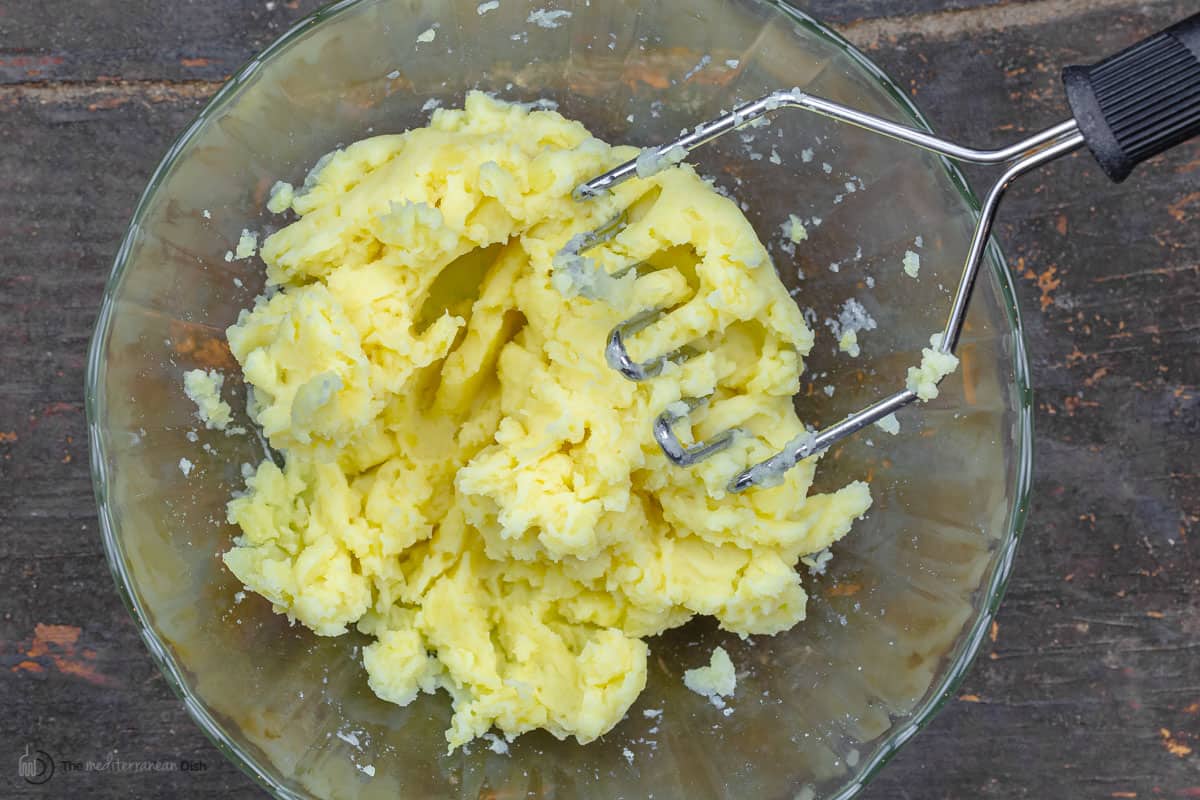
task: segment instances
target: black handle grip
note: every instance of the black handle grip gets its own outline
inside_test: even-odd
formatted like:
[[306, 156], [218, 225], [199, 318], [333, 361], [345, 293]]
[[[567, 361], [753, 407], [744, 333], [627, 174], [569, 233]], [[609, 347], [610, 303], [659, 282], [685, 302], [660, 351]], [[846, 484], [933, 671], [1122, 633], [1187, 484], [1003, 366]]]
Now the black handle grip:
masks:
[[1136, 165], [1200, 133], [1200, 17], [1198, 13], [1179, 23], [1093, 65], [1065, 67], [1062, 75], [1072, 112], [1090, 150], [1109, 177], [1117, 183], [1125, 179]]

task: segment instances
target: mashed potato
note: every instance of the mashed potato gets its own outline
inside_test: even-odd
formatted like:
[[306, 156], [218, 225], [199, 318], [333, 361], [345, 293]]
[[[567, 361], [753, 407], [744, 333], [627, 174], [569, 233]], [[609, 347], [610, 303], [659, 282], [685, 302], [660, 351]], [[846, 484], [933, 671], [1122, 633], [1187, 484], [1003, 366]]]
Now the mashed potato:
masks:
[[[353, 626], [376, 640], [362, 654], [370, 686], [381, 698], [404, 706], [423, 692], [448, 691], [455, 711], [446, 737], [451, 750], [495, 727], [510, 738], [536, 728], [587, 743], [615, 726], [646, 684], [647, 638], [699, 615], [712, 615], [729, 632], [770, 635], [805, 619], [806, 596], [795, 564], [841, 537], [871, 503], [866, 484], [855, 482], [832, 494], [808, 495], [815, 465], [810, 459], [788, 473], [780, 486], [731, 495], [724, 490], [731, 477], [804, 431], [791, 403], [812, 337], [746, 218], [685, 165], [624, 184], [613, 196], [576, 204], [569, 195], [576, 184], [639, 152], [597, 141], [577, 122], [473, 93], [462, 110], [438, 110], [428, 128], [365, 139], [331, 155], [290, 202], [300, 219], [266, 239], [261, 250], [273, 287], [227, 333], [250, 390], [250, 412], [287, 465], [264, 461], [228, 510], [242, 532], [223, 560], [244, 584], [320, 635], [336, 636]], [[643, 261], [624, 308], [554, 289], [554, 256], [573, 235], [596, 227], [627, 207], [629, 225], [618, 237], [586, 255], [610, 273]], [[729, 449], [690, 470], [669, 465], [650, 433], [653, 417], [684, 398], [712, 396], [679, 432], [701, 438], [734, 425], [746, 431]], [[693, 344], [701, 354], [637, 385], [607, 366], [603, 353], [608, 330], [638, 309], [667, 308], [664, 318], [629, 342], [635, 357], [644, 358]]]
[[734, 694], [736, 687], [736, 671], [728, 654], [721, 646], [713, 650], [709, 665], [687, 670], [684, 674], [684, 684], [692, 691], [711, 698], [730, 696]]
[[919, 366], [907, 368], [906, 387], [915, 393], [921, 401], [928, 401], [936, 398], [939, 394], [938, 385], [941, 380], [956, 370], [960, 360], [952, 354], [941, 352], [942, 333], [938, 333], [931, 336], [930, 347], [922, 349], [922, 360]]
[[225, 431], [232, 417], [232, 407], [221, 398], [220, 394], [224, 381], [224, 375], [215, 370], [194, 369], [184, 374], [184, 393], [197, 405], [197, 415], [207, 428]]

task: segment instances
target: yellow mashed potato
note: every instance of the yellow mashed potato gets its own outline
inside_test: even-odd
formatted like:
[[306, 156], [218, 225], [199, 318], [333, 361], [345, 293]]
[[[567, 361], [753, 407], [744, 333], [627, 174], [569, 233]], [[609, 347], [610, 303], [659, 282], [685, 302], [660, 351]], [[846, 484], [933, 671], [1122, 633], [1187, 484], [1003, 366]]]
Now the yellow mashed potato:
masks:
[[[791, 403], [812, 337], [746, 218], [686, 165], [624, 184], [613, 196], [578, 204], [569, 197], [574, 185], [639, 152], [609, 146], [559, 114], [506, 104], [475, 92], [462, 110], [438, 110], [428, 128], [363, 140], [331, 155], [290, 202], [299, 219], [265, 240], [261, 252], [273, 287], [227, 333], [251, 391], [250, 413], [287, 461], [283, 469], [265, 460], [228, 508], [242, 532], [224, 561], [244, 585], [320, 635], [337, 636], [352, 626], [374, 638], [363, 659], [370, 686], [381, 698], [404, 706], [422, 692], [449, 691], [454, 712], [447, 738], [451, 750], [495, 727], [510, 738], [535, 728], [588, 743], [617, 724], [646, 684], [647, 638], [703, 614], [738, 634], [776, 634], [805, 618], [806, 596], [795, 564], [843, 536], [871, 503], [866, 484], [855, 482], [833, 494], [808, 495], [815, 463], [806, 460], [774, 488], [726, 494], [729, 478], [805, 430]], [[552, 285], [554, 255], [573, 235], [596, 227], [626, 207], [630, 224], [616, 239], [588, 255], [610, 272], [641, 261], [651, 267], [631, 282], [630, 308], [563, 294]], [[679, 432], [699, 438], [736, 425], [745, 431], [728, 450], [690, 470], [670, 466], [651, 435], [652, 418], [684, 397], [713, 397]], [[639, 385], [608, 367], [602, 354], [609, 329], [639, 308], [668, 307], [665, 319], [633, 338], [630, 348], [639, 359], [694, 343], [701, 354]]]
[[710, 697], [720, 697], [733, 695], [736, 689], [736, 671], [728, 654], [721, 646], [713, 650], [709, 665], [687, 670], [684, 674], [684, 684], [691, 690], [699, 694]]
[[931, 336], [930, 347], [922, 349], [922, 360], [918, 366], [908, 368], [906, 378], [906, 388], [914, 392], [920, 401], [928, 401], [936, 398], [939, 394], [938, 384], [944, 378], [956, 370], [960, 360], [952, 354], [941, 352], [939, 348], [942, 341], [942, 334], [938, 333]]

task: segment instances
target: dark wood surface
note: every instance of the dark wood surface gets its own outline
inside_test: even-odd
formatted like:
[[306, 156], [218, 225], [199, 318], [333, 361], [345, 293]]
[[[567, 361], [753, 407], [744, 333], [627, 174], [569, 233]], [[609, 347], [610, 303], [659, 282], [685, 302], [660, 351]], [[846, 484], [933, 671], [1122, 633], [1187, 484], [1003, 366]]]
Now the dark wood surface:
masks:
[[[1086, 156], [1074, 156], [1015, 186], [996, 232], [1019, 276], [1036, 389], [1036, 485], [1031, 516], [999, 621], [956, 699], [886, 767], [865, 798], [1200, 798], [1200, 268], [1200, 148], [1193, 143], [1145, 167], [1122, 185], [1108, 184]], [[145, 180], [168, 145], [229, 73], [314, 7], [314, 0], [45, 0], [0, 1], [0, 607], [0, 796], [78, 793], [99, 797], [260, 796], [259, 790], [208, 743], [152, 664], [113, 587], [100, 545], [88, 467], [82, 397], [85, 352], [111, 259]], [[1120, 47], [1197, 9], [1195, 1], [1041, 0], [992, 4], [983, 0], [817, 0], [808, 9], [833, 23], [896, 77], [944, 134], [976, 143], [1000, 142], [1066, 116], [1056, 69]], [[104, 775], [32, 788], [17, 778], [17, 760], [28, 742], [64, 758], [189, 759], [205, 763], [201, 771]]]

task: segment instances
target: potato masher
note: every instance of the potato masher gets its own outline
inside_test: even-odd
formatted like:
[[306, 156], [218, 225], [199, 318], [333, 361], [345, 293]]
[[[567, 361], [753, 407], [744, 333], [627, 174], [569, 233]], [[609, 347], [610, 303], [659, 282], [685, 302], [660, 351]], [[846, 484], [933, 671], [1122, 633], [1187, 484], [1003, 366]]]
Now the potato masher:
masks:
[[[774, 92], [701, 124], [671, 142], [643, 150], [640, 156], [576, 187], [573, 197], [581, 202], [603, 193], [634, 176], [645, 177], [680, 163], [689, 151], [779, 109], [798, 107], [896, 139], [956, 161], [1006, 167], [985, 197], [938, 348], [943, 353], [954, 353], [988, 238], [1002, 194], [1015, 178], [1086, 144], [1106, 174], [1115, 182], [1123, 181], [1136, 165], [1200, 133], [1200, 13], [1095, 64], [1066, 67], [1061, 74], [1073, 117], [1012, 145], [994, 150], [970, 148], [794, 89]], [[918, 399], [916, 393], [906, 388], [826, 428], [798, 436], [776, 454], [738, 473], [728, 486], [731, 492], [774, 483], [794, 465]], [[688, 398], [660, 414], [653, 423], [654, 436], [670, 461], [686, 468], [728, 447], [737, 432], [730, 429], [706, 440], [685, 446], [672, 427], [705, 402], [705, 398]], [[605, 349], [607, 363], [631, 381], [643, 381], [659, 374], [667, 362], [686, 359], [686, 350], [638, 362], [630, 357], [624, 339], [651, 324], [664, 309], [639, 312], [612, 329]], [[571, 263], [576, 269], [587, 250], [615, 238], [625, 226], [624, 213], [597, 229], [574, 237], [560, 252], [555, 264]]]

